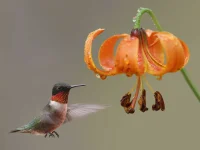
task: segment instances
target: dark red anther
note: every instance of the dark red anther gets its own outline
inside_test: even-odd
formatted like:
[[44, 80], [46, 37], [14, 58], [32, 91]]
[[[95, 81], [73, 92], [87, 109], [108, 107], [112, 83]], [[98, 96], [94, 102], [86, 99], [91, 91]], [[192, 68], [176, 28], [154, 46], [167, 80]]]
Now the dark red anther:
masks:
[[146, 106], [146, 91], [147, 90], [143, 89], [142, 94], [138, 102], [138, 103], [140, 106], [140, 111], [144, 112], [148, 110], [148, 108]]
[[135, 112], [134, 108], [131, 108], [131, 100], [130, 102], [131, 95], [132, 94], [128, 93], [124, 95], [120, 101], [121, 103], [121, 105], [124, 109], [127, 114], [133, 114]]
[[155, 103], [156, 104], [152, 105], [152, 110], [157, 111], [161, 109], [163, 112], [165, 109], [165, 105], [164, 100], [160, 92], [156, 91], [154, 94], [155, 99]]
[[120, 101], [121, 102], [121, 106], [124, 107], [129, 107], [131, 103], [130, 100], [131, 96], [132, 95], [128, 93], [124, 95]]

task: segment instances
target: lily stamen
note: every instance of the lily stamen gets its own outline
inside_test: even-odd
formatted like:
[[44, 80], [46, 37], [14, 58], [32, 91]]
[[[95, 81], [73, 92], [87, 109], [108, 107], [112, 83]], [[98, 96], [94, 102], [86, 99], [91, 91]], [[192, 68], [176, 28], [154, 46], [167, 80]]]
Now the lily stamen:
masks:
[[151, 91], [154, 95], [155, 91], [146, 78], [145, 74], [144, 76], [143, 74], [143, 79], [144, 79], [147, 86], [150, 91]]
[[130, 109], [134, 109], [135, 107], [135, 105], [137, 101], [138, 96], [140, 91], [141, 82], [141, 78], [139, 75], [137, 78], [137, 86], [134, 97], [133, 97], [130, 107]]
[[135, 85], [131, 88], [127, 94], [131, 94], [136, 88], [136, 82]]
[[164, 100], [160, 92], [156, 91], [154, 94], [155, 99], [155, 103], [156, 104], [152, 105], [152, 110], [157, 111], [161, 109], [163, 112], [165, 109], [165, 105]]
[[144, 112], [148, 110], [148, 108], [146, 106], [146, 90], [144, 89], [143, 88], [142, 93], [140, 99], [139, 98], [138, 103], [140, 106], [140, 111]]

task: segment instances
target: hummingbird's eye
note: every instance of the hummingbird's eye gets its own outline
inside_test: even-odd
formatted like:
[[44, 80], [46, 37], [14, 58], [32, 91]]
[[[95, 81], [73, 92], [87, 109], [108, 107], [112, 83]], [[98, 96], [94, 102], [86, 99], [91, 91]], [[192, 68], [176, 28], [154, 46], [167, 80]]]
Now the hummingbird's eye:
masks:
[[62, 90], [62, 87], [57, 87], [57, 90]]

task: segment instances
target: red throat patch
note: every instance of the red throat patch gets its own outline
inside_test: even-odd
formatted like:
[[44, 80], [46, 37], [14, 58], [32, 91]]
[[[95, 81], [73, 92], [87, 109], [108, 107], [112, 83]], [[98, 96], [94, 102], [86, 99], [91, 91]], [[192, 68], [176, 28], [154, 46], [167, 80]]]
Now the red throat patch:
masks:
[[68, 101], [68, 93], [66, 92], [61, 92], [57, 94], [52, 96], [51, 99], [53, 101], [60, 102], [58, 103], [66, 104]]

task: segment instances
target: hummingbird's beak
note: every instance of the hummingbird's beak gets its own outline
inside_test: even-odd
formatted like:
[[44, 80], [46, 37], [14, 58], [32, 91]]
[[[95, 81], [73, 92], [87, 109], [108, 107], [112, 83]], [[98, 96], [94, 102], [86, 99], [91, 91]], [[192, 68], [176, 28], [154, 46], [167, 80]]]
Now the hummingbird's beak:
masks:
[[71, 89], [72, 88], [83, 86], [87, 86], [84, 84], [79, 84], [77, 85], [71, 85]]

